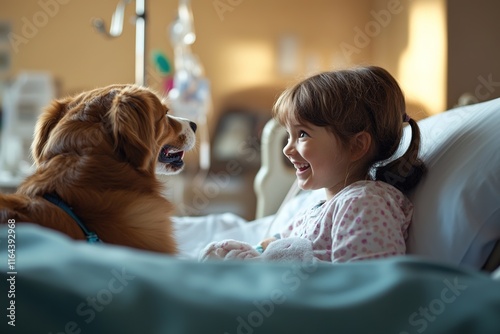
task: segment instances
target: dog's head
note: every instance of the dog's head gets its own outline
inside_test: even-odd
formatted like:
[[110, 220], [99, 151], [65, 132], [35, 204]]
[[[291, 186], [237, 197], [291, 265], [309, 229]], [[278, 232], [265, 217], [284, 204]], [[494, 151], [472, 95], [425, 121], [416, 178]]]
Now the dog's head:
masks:
[[169, 174], [174, 174], [182, 170], [184, 152], [194, 147], [196, 124], [190, 121], [168, 115], [168, 108], [155, 93], [146, 88], [133, 85], [112, 85], [53, 102], [40, 117], [37, 123], [32, 149], [32, 155], [37, 167], [48, 162], [55, 157], [63, 155], [90, 158], [100, 157], [99, 161], [116, 161], [129, 164], [141, 172]]

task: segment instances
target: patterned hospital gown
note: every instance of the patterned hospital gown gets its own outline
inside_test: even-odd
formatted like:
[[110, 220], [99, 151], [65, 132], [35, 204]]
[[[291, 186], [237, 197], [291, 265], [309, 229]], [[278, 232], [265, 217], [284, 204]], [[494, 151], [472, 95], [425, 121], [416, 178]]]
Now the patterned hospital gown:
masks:
[[314, 255], [319, 260], [334, 262], [342, 262], [381, 258], [405, 254], [406, 250], [405, 242], [413, 211], [413, 205], [406, 196], [393, 186], [381, 181], [358, 181], [346, 187], [328, 201], [324, 201], [312, 208], [302, 211], [293, 219], [293, 223], [280, 233], [282, 238], [291, 237], [307, 238], [312, 242]]

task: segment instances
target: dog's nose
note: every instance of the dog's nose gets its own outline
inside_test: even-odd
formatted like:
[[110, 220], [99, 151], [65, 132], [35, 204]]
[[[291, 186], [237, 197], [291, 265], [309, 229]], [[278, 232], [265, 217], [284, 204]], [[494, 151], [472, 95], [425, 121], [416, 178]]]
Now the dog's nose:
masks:
[[194, 131], [192, 132], [196, 132], [197, 128], [197, 127], [196, 123], [192, 122], [192, 121], [189, 122], [190, 128]]

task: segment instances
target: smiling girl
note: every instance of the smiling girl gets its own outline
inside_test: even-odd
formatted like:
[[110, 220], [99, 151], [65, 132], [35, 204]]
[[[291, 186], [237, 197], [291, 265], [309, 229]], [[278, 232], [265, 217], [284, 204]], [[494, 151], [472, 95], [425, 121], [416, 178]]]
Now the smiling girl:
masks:
[[[298, 237], [309, 239], [312, 243], [315, 257], [321, 260], [339, 262], [402, 255], [406, 252], [405, 242], [412, 217], [413, 207], [405, 194], [417, 184], [425, 172], [425, 166], [417, 157], [420, 144], [420, 133], [417, 123], [406, 114], [404, 96], [395, 79], [384, 69], [374, 66], [321, 73], [304, 80], [282, 93], [274, 107], [274, 116], [288, 131], [288, 142], [282, 151], [295, 166], [299, 188], [304, 190], [325, 189], [327, 200], [302, 212], [281, 234], [281, 238]], [[392, 159], [401, 141], [403, 123], [408, 123], [412, 131], [410, 146], [400, 158]]]
[[[427, 169], [418, 157], [420, 133], [417, 123], [406, 114], [404, 96], [395, 79], [384, 68], [369, 66], [317, 74], [302, 81], [282, 93], [273, 107], [274, 118], [288, 131], [288, 140], [283, 152], [295, 167], [299, 187], [304, 190], [325, 189], [326, 200], [300, 212], [279, 235], [280, 239], [293, 238], [306, 239], [311, 244], [313, 255], [318, 261], [341, 262], [382, 258], [405, 254], [407, 233], [412, 218], [413, 206], [405, 194], [417, 184]], [[257, 256], [248, 246], [235, 243], [219, 243], [206, 250], [207, 257], [223, 258], [239, 249], [243, 253], [232, 258]], [[411, 126], [411, 140], [406, 152], [400, 157], [393, 157], [400, 144], [404, 122]], [[261, 252], [276, 239], [270, 238], [261, 243]]]

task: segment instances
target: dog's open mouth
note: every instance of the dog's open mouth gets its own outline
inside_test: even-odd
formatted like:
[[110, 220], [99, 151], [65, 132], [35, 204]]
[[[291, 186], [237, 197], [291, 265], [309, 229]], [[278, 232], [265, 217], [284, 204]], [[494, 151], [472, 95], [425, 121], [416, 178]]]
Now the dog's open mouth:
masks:
[[165, 145], [162, 149], [159, 155], [158, 160], [159, 162], [171, 165], [174, 167], [180, 167], [184, 164], [183, 160], [184, 152], [183, 150], [179, 150], [167, 145]]

